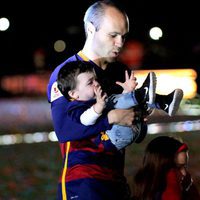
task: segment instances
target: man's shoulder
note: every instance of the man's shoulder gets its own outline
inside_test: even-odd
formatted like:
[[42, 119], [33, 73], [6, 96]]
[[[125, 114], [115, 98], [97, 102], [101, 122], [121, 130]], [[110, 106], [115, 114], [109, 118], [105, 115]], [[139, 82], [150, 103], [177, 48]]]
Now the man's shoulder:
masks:
[[77, 60], [77, 58], [76, 54], [74, 55], [73, 55], [70, 57], [69, 57], [56, 67], [53, 72], [57, 71], [55, 70], [59, 71], [59, 69], [65, 65], [67, 63], [72, 62]]
[[57, 71], [66, 64], [66, 63], [71, 62], [78, 60], [77, 54], [75, 54], [71, 56], [66, 59], [58, 65], [56, 66], [52, 73], [55, 73], [53, 72]]

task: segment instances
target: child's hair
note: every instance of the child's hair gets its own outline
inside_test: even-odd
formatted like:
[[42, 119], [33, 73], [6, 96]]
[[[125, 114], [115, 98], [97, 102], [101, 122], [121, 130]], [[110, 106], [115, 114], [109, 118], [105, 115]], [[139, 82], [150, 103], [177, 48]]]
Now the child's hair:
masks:
[[95, 73], [93, 68], [92, 63], [84, 61], [72, 61], [74, 62], [69, 62], [67, 63], [60, 69], [58, 74], [57, 79], [58, 88], [65, 98], [70, 99], [70, 97], [68, 94], [69, 91], [75, 89], [77, 85], [77, 76], [82, 73], [89, 72]]

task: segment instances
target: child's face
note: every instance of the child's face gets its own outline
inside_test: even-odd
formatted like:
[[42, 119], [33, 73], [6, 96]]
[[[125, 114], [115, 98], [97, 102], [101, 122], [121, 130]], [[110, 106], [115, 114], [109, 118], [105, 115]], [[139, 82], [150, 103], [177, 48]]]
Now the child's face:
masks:
[[179, 152], [176, 157], [176, 164], [179, 165], [187, 165], [188, 161], [188, 152], [184, 151], [180, 152]]
[[177, 166], [180, 170], [183, 175], [185, 175], [185, 170], [187, 166], [188, 162], [189, 156], [187, 151], [181, 151], [183, 152], [179, 152], [176, 156], [175, 161]]
[[95, 98], [94, 88], [97, 87], [99, 87], [99, 83], [96, 80], [96, 75], [94, 73], [90, 72], [86, 72], [78, 75], [77, 80], [77, 85], [75, 90], [77, 97], [77, 98], [75, 99], [84, 101], [89, 100], [93, 98]]

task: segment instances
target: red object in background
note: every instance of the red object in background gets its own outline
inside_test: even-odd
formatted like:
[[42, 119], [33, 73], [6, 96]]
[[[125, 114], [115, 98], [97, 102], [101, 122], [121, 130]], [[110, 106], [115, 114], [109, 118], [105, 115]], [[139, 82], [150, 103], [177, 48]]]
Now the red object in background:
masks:
[[130, 40], [129, 42], [128, 40], [124, 47], [123, 51], [121, 53], [119, 58], [121, 62], [122, 62], [128, 66], [129, 68], [134, 69], [139, 69], [142, 63], [144, 54], [144, 49], [143, 44], [138, 41]]
[[37, 71], [44, 70], [46, 63], [46, 53], [44, 49], [40, 48], [38, 48], [33, 54], [33, 59], [34, 65]]
[[0, 81], [0, 89], [1, 89], [11, 94], [11, 95], [20, 96], [20, 95], [25, 96], [46, 96], [46, 89], [48, 82], [50, 74], [50, 72], [46, 72], [44, 73], [36, 74], [21, 75], [3, 76]]

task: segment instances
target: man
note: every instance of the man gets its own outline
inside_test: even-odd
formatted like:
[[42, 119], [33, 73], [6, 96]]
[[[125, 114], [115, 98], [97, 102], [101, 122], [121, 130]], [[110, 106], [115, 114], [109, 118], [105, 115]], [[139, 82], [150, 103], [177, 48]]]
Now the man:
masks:
[[[118, 200], [129, 199], [129, 195], [127, 191], [125, 176], [123, 175], [125, 150], [118, 151], [109, 150], [109, 139], [105, 131], [111, 129], [113, 123], [127, 126], [131, 126], [136, 115], [133, 110], [122, 110], [118, 109], [110, 111], [107, 116], [100, 120], [96, 124], [89, 126], [84, 126], [71, 120], [70, 123], [66, 123], [69, 114], [67, 111], [67, 101], [58, 90], [56, 81], [59, 70], [68, 62], [79, 60], [89, 61], [93, 64], [97, 77], [103, 89], [108, 95], [121, 93], [122, 89], [116, 83], [116, 81], [124, 82], [124, 74], [127, 67], [117, 62], [117, 58], [124, 44], [126, 36], [129, 31], [129, 21], [126, 13], [110, 1], [103, 0], [95, 3], [89, 7], [84, 16], [84, 24], [86, 36], [86, 40], [83, 49], [58, 66], [53, 72], [50, 78], [48, 86], [48, 99], [51, 104], [53, 124], [57, 137], [59, 141], [63, 158], [63, 168], [58, 189], [58, 199], [65, 199], [98, 200]], [[145, 136], [147, 128], [146, 123], [142, 121], [143, 116], [141, 116], [142, 125], [139, 132]], [[100, 136], [99, 132], [103, 134]]]

